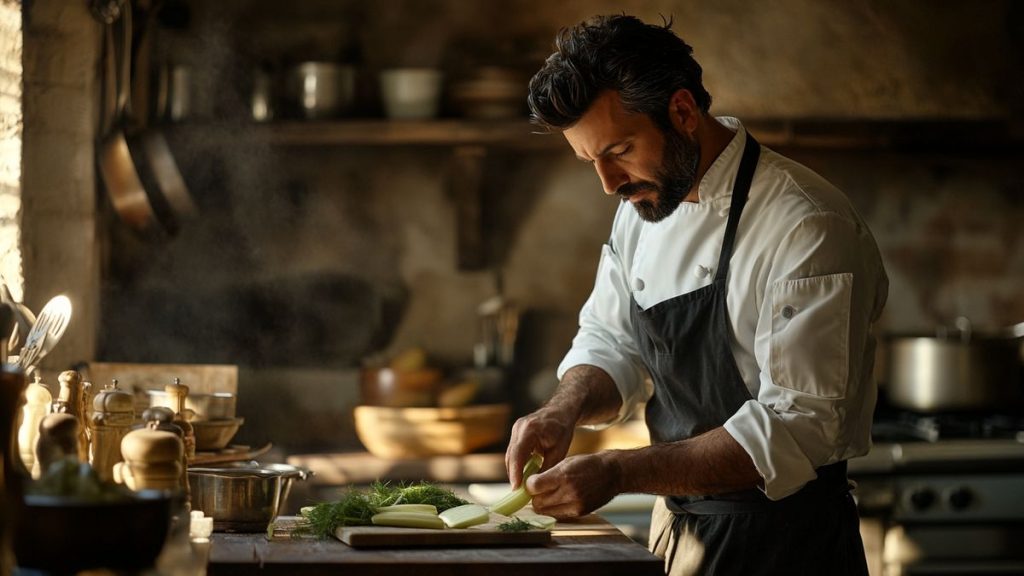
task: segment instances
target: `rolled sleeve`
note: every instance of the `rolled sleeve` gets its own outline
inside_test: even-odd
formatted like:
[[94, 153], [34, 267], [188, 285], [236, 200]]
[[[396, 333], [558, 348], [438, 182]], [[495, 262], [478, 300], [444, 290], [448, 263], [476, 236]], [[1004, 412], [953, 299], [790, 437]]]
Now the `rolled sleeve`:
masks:
[[557, 374], [560, 381], [568, 370], [577, 365], [592, 365], [605, 371], [613, 380], [622, 398], [622, 404], [618, 416], [607, 422], [586, 427], [591, 428], [602, 428], [624, 420], [633, 410], [637, 404], [646, 400], [649, 392], [644, 385], [645, 374], [634, 339], [629, 307], [632, 302], [621, 262], [612, 247], [607, 244], [602, 247], [602, 254], [593, 291], [579, 315], [579, 330], [573, 341], [572, 347], [558, 367]]
[[761, 305], [754, 350], [760, 370], [758, 397], [745, 403], [725, 424], [725, 429], [743, 447], [764, 479], [764, 492], [773, 501], [794, 493], [817, 476], [816, 468], [865, 453], [870, 445], [870, 423], [875, 397], [870, 326], [885, 300], [878, 298], [878, 284], [885, 284], [884, 272], [872, 256], [873, 240], [869, 245], [856, 223], [832, 214], [818, 214], [801, 222], [782, 243]]
[[816, 478], [815, 469], [791, 434], [785, 422], [771, 409], [755, 400], [749, 400], [724, 424], [726, 430], [750, 456], [757, 470], [764, 480], [764, 492], [769, 499], [777, 500], [795, 493], [808, 482]]

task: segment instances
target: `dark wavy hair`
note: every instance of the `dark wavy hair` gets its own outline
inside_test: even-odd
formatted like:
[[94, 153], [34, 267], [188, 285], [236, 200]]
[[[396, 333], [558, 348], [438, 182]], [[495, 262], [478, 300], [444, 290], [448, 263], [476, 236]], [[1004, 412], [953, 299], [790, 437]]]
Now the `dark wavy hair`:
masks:
[[530, 81], [528, 101], [532, 122], [550, 130], [563, 129], [571, 126], [582, 117], [599, 94], [606, 90], [616, 90], [627, 110], [646, 114], [663, 129], [669, 129], [668, 102], [672, 94], [683, 88], [690, 91], [701, 111], [707, 114], [712, 98], [702, 85], [702, 69], [692, 55], [694, 50], [671, 30], [671, 18], [661, 26], [646, 24], [636, 17], [623, 15], [593, 17], [572, 27], [561, 29], [555, 39], [555, 51]]

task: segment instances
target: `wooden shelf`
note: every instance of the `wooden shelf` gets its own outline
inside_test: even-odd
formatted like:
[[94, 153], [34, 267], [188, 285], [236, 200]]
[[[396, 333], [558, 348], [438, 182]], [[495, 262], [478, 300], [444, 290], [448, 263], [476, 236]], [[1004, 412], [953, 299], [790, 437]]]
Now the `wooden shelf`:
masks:
[[[421, 121], [396, 121], [381, 119], [344, 119], [325, 121], [306, 121], [189, 123], [167, 127], [168, 132], [187, 138], [194, 135], [197, 141], [218, 144], [266, 144], [291, 147], [332, 146], [383, 146], [474, 147], [549, 150], [568, 149], [560, 134], [547, 134], [523, 118], [491, 121], [458, 119], [445, 119]], [[765, 145], [776, 147], [834, 149], [880, 149], [907, 150], [1020, 149], [1024, 139], [1024, 129], [1019, 122], [1001, 118], [983, 119], [784, 119], [755, 118], [744, 120], [745, 125]]]
[[324, 121], [286, 121], [263, 123], [190, 123], [171, 127], [172, 131], [184, 137], [202, 131], [202, 140], [207, 141], [212, 137], [214, 142], [258, 143], [294, 147], [317, 146], [424, 146], [450, 147], [473, 146], [510, 148], [549, 149], [566, 145], [560, 134], [543, 134], [540, 129], [524, 119], [485, 121], [450, 119], [422, 121], [395, 121], [379, 119], [352, 119]]

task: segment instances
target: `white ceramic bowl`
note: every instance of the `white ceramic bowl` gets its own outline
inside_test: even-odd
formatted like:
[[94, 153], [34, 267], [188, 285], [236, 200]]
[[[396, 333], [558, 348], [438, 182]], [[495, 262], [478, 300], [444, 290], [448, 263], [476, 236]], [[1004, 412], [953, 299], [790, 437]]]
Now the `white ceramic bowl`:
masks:
[[439, 112], [441, 98], [443, 74], [440, 70], [429, 68], [394, 68], [383, 70], [380, 75], [380, 87], [385, 113], [389, 119], [427, 119], [436, 117]]

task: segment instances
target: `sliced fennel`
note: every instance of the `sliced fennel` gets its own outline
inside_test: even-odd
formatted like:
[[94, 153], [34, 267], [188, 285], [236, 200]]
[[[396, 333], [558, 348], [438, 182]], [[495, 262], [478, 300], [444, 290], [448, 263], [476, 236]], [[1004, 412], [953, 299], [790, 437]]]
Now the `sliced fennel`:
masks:
[[519, 517], [533, 527], [543, 530], [550, 530], [555, 525], [557, 521], [554, 517], [537, 514], [521, 514]]
[[521, 485], [520, 487], [510, 492], [489, 507], [489, 511], [506, 516], [510, 516], [528, 504], [531, 500], [531, 495], [525, 490], [525, 485]]
[[433, 514], [418, 512], [382, 512], [374, 515], [371, 519], [372, 524], [380, 526], [406, 527], [413, 528], [443, 529], [446, 526], [439, 516]]
[[506, 516], [510, 516], [522, 508], [530, 502], [531, 496], [527, 491], [525, 487], [527, 478], [539, 471], [544, 460], [540, 454], [534, 453], [524, 466], [522, 479], [519, 488], [511, 491], [489, 507], [489, 511]]
[[477, 504], [468, 504], [449, 509], [439, 514], [439, 516], [448, 528], [467, 528], [476, 525], [485, 523], [490, 519], [490, 514], [487, 508]]

